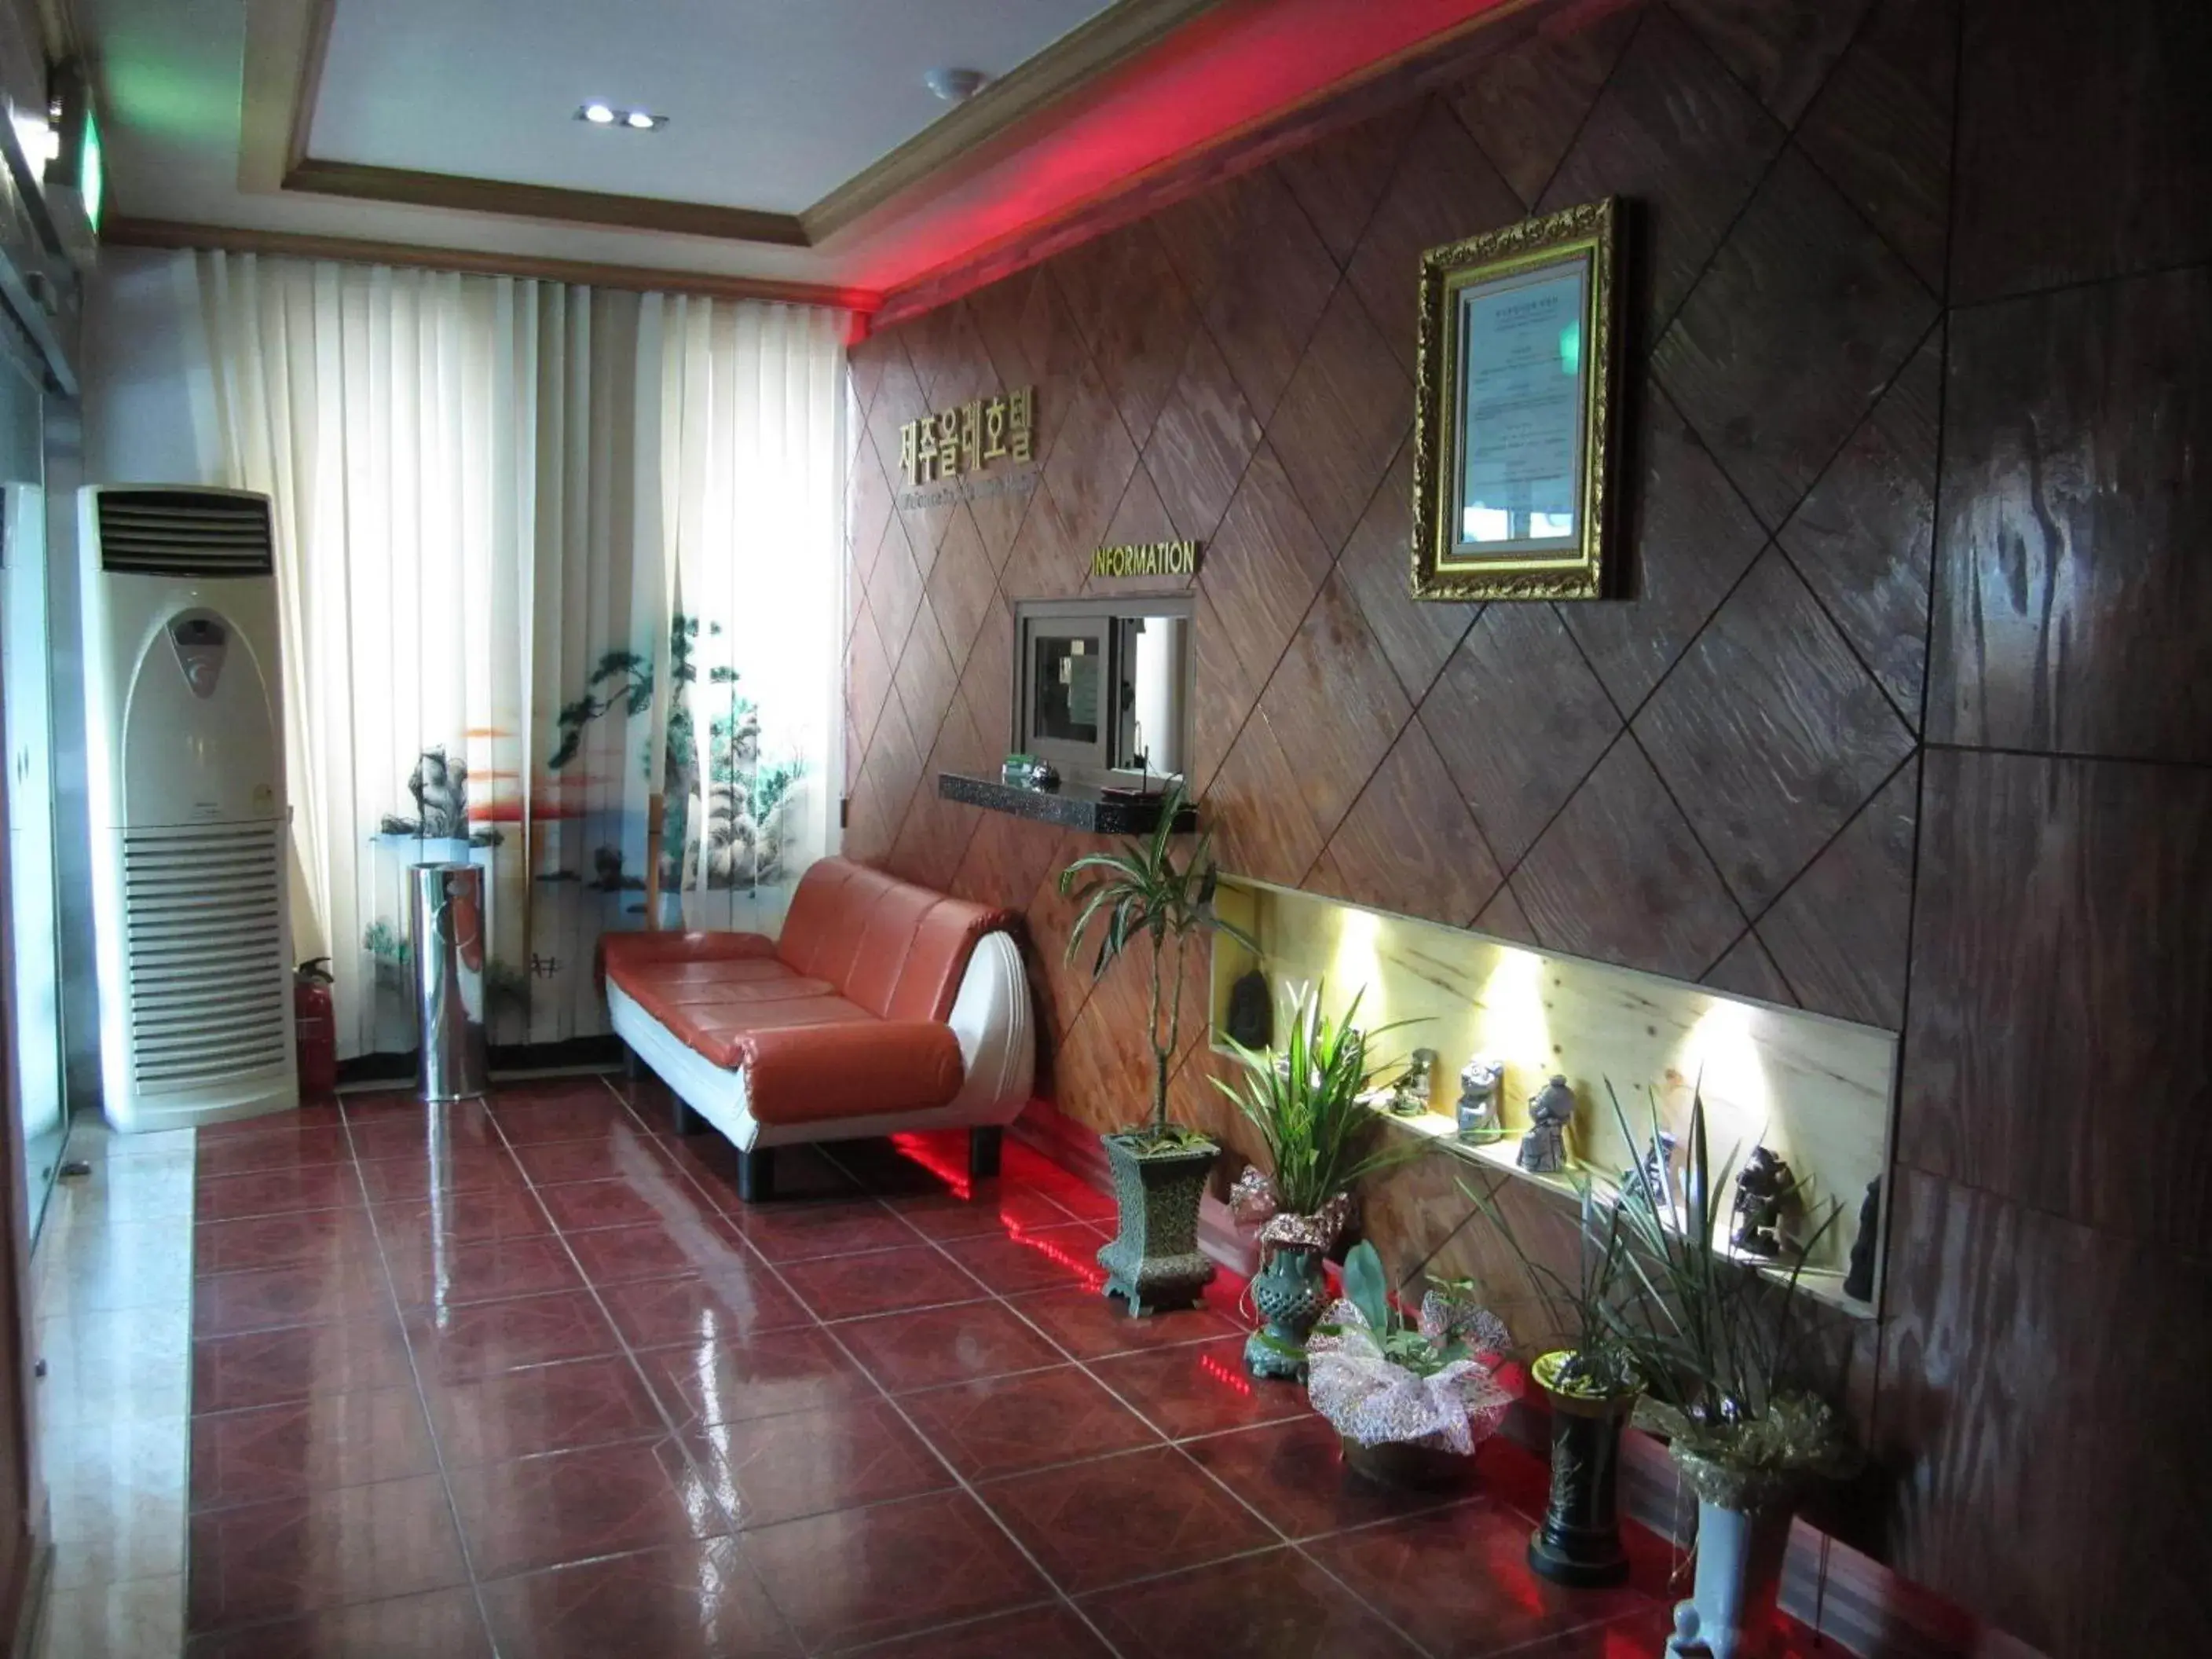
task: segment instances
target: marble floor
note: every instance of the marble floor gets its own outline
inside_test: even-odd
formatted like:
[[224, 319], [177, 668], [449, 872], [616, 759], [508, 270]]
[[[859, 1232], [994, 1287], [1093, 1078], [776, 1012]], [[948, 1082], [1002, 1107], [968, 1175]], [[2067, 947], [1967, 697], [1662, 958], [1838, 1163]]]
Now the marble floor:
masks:
[[1094, 1261], [1111, 1200], [1012, 1143], [1002, 1178], [970, 1190], [958, 1135], [785, 1153], [775, 1205], [741, 1206], [726, 1146], [667, 1137], [650, 1085], [569, 1078], [510, 1087], [433, 1119], [404, 1096], [365, 1097], [200, 1134], [191, 1211], [189, 1476], [184, 1475], [189, 1565], [166, 1583], [194, 1659], [391, 1656], [1651, 1656], [1662, 1646], [1662, 1555], [1644, 1550], [1636, 1587], [1571, 1594], [1531, 1577], [1521, 1557], [1544, 1477], [1535, 1459], [1499, 1441], [1484, 1449], [1476, 1493], [1447, 1504], [1383, 1492], [1346, 1474], [1298, 1388], [1252, 1382], [1240, 1365], [1239, 1285], [1224, 1279], [1205, 1309], [1131, 1322], [1097, 1293]]

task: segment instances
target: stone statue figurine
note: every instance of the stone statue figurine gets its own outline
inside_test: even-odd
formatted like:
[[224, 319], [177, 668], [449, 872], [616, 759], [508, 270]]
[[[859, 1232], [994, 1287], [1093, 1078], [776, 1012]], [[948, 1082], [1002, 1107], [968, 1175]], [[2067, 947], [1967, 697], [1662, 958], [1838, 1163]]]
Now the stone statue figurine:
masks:
[[1530, 1126], [1522, 1139], [1518, 1157], [1519, 1167], [1532, 1173], [1551, 1174], [1562, 1172], [1567, 1162], [1565, 1133], [1575, 1113], [1575, 1097], [1564, 1075], [1554, 1074], [1529, 1104]]
[[1850, 1249], [1848, 1268], [1843, 1288], [1844, 1295], [1863, 1303], [1871, 1302], [1874, 1297], [1875, 1256], [1878, 1241], [1881, 1180], [1878, 1177], [1869, 1182], [1862, 1202], [1856, 1235]]
[[1412, 1051], [1407, 1071], [1389, 1089], [1383, 1102], [1392, 1115], [1403, 1117], [1420, 1116], [1430, 1109], [1433, 1073], [1437, 1056], [1433, 1048], [1418, 1048]]
[[1678, 1144], [1678, 1136], [1662, 1128], [1656, 1130], [1655, 1138], [1638, 1167], [1624, 1172], [1621, 1184], [1625, 1189], [1633, 1190], [1640, 1186], [1648, 1194], [1654, 1206], [1663, 1214], [1671, 1214], [1677, 1206], [1677, 1195], [1674, 1186], [1672, 1160]]
[[1474, 1144], [1488, 1143], [1500, 1139], [1505, 1132], [1499, 1115], [1504, 1063], [1481, 1054], [1471, 1058], [1460, 1074], [1462, 1091], [1455, 1107], [1456, 1133], [1461, 1141]]
[[1753, 1148], [1737, 1177], [1733, 1203], [1730, 1247], [1740, 1253], [1771, 1259], [1781, 1256], [1787, 1247], [1788, 1224], [1796, 1206], [1797, 1182], [1787, 1162], [1762, 1145]]

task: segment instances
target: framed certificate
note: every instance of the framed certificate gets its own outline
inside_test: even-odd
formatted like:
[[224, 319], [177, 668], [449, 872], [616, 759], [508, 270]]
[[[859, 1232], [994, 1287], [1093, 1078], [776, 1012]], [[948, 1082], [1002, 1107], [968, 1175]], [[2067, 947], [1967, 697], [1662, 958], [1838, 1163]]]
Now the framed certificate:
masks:
[[1421, 266], [1415, 436], [1413, 594], [1422, 599], [1591, 599], [1616, 591], [1608, 557], [1619, 348], [1619, 213], [1609, 198], [1426, 252]]

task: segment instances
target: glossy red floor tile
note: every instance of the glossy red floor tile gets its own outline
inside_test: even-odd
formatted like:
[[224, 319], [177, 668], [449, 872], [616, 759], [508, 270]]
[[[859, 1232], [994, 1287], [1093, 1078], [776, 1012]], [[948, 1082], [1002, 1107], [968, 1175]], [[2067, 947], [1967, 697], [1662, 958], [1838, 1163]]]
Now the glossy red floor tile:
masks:
[[927, 1237], [943, 1241], [1061, 1226], [1076, 1218], [1063, 1207], [1036, 1189], [998, 1181], [983, 1183], [972, 1196], [941, 1191], [908, 1197], [892, 1197], [883, 1200], [913, 1229]]
[[1303, 1416], [1311, 1410], [1302, 1385], [1255, 1378], [1244, 1370], [1241, 1337], [1216, 1342], [1176, 1346], [1101, 1359], [1091, 1367], [1101, 1381], [1132, 1404], [1172, 1439]]
[[916, 1245], [918, 1235], [898, 1216], [873, 1200], [824, 1202], [781, 1207], [769, 1204], [731, 1212], [732, 1224], [766, 1260], [779, 1264]]
[[945, 1243], [939, 1248], [996, 1294], [1009, 1295], [1031, 1291], [1069, 1288], [1098, 1291], [1106, 1276], [1097, 1262], [1097, 1251], [1106, 1241], [1107, 1234], [1085, 1224], [1072, 1223], [1034, 1231], [1021, 1230]]
[[1276, 1534], [1176, 1449], [1164, 1446], [1057, 1467], [988, 1484], [978, 1492], [1057, 1584], [1077, 1595], [1164, 1571], [1274, 1545]]
[[375, 1204], [370, 1212], [378, 1232], [388, 1246], [434, 1240], [462, 1242], [541, 1235], [556, 1230], [533, 1190], [503, 1185], [486, 1190], [442, 1194], [422, 1200]]
[[945, 1304], [979, 1300], [988, 1294], [983, 1287], [933, 1247], [919, 1245], [909, 1248], [792, 1263], [780, 1269], [785, 1281], [817, 1317], [830, 1321]]
[[191, 1425], [190, 1500], [194, 1511], [230, 1507], [331, 1488], [368, 1484], [437, 1473], [438, 1460], [417, 1391], [410, 1385], [313, 1398], [284, 1404], [194, 1417]]
[[[775, 1149], [775, 1206], [819, 1200], [851, 1200], [866, 1195], [851, 1176], [819, 1150], [801, 1146]], [[730, 1144], [711, 1132], [671, 1139], [665, 1143], [710, 1200], [721, 1208], [733, 1211], [746, 1207], [737, 1194], [735, 1153]]]
[[1265, 1553], [1158, 1577], [1085, 1599], [1080, 1605], [1127, 1659], [1418, 1659], [1419, 1652], [1382, 1619], [1292, 1549], [1276, 1549]]
[[751, 1419], [693, 1431], [684, 1439], [695, 1462], [736, 1528], [748, 1529], [835, 1510], [944, 1490], [955, 1484], [953, 1476], [890, 1401], [859, 1400], [810, 1412]]
[[1458, 1506], [1327, 1538], [1304, 1547], [1312, 1557], [1367, 1601], [1390, 1607], [1397, 1622], [1426, 1650], [1444, 1659], [1472, 1659], [1574, 1630], [1629, 1617], [1650, 1607], [1651, 1600], [1634, 1589], [1570, 1591], [1536, 1577], [1527, 1568], [1525, 1553], [1531, 1527], [1528, 1518], [1486, 1498], [1478, 1498]]
[[1075, 1358], [1086, 1360], [1200, 1341], [1217, 1341], [1237, 1334], [1238, 1327], [1209, 1301], [1198, 1306], [1132, 1318], [1121, 1299], [1104, 1296], [1097, 1291], [1080, 1287], [1012, 1296], [1007, 1304]]
[[503, 1462], [530, 1455], [659, 1436], [665, 1425], [653, 1397], [627, 1355], [613, 1354], [530, 1368], [469, 1381], [426, 1382], [425, 1394], [441, 1455], [448, 1468]]
[[635, 1355], [669, 1420], [680, 1427], [705, 1426], [811, 1410], [848, 1401], [875, 1398], [878, 1391], [868, 1375], [838, 1341], [817, 1328], [777, 1331], [727, 1341], [707, 1339], [680, 1346], [641, 1350]]
[[392, 1309], [392, 1295], [380, 1260], [355, 1254], [331, 1261], [223, 1273], [198, 1279], [194, 1287], [192, 1326], [195, 1337], [228, 1335], [255, 1329], [374, 1316]]
[[190, 1523], [187, 1626], [195, 1632], [289, 1616], [358, 1601], [372, 1601], [465, 1583], [468, 1577], [443, 1483], [434, 1475], [326, 1491], [195, 1515]]
[[785, 1659], [801, 1651], [787, 1626], [753, 1575], [733, 1540], [715, 1539], [699, 1543], [660, 1548], [501, 1579], [483, 1586], [483, 1604], [504, 1659], [605, 1659], [618, 1654], [638, 1659]]
[[782, 1523], [742, 1534], [742, 1552], [804, 1644], [814, 1652], [839, 1652], [874, 1641], [1046, 1601], [1051, 1589], [973, 1498], [956, 1491]]
[[195, 1414], [231, 1410], [412, 1383], [409, 1350], [398, 1319], [387, 1316], [318, 1326], [292, 1327], [195, 1341], [191, 1403]]
[[487, 1103], [469, 1100], [428, 1106], [410, 1099], [392, 1103], [387, 1109], [355, 1111], [347, 1124], [354, 1157], [362, 1161], [409, 1160], [431, 1162], [448, 1158], [460, 1160], [504, 1151], [505, 1144]]
[[597, 1180], [624, 1180], [641, 1187], [665, 1185], [684, 1191], [690, 1184], [677, 1159], [659, 1139], [640, 1128], [623, 1127], [590, 1139], [520, 1143], [514, 1151], [518, 1164], [534, 1184], [544, 1186]]
[[365, 1201], [356, 1164], [348, 1162], [278, 1167], [245, 1173], [195, 1177], [195, 1220], [213, 1221], [325, 1208], [360, 1208]]
[[601, 1286], [617, 1285], [637, 1280], [684, 1277], [768, 1277], [754, 1253], [718, 1219], [689, 1216], [568, 1234], [566, 1240], [589, 1283]]
[[814, 1324], [813, 1317], [764, 1266], [755, 1261], [708, 1275], [622, 1283], [607, 1288], [604, 1304], [623, 1337], [632, 1347], [643, 1348], [680, 1343], [738, 1342], [767, 1333]]
[[583, 1287], [584, 1282], [563, 1241], [551, 1234], [465, 1241], [396, 1237], [386, 1243], [384, 1252], [393, 1292], [403, 1307], [431, 1306], [494, 1300]]
[[894, 1393], [1054, 1365], [1064, 1361], [1059, 1351], [1000, 1302], [988, 1301], [858, 1320], [837, 1326], [836, 1334], [885, 1389]]
[[198, 1224], [192, 1232], [193, 1268], [196, 1277], [286, 1266], [298, 1266], [360, 1257], [374, 1260], [378, 1253], [378, 1233], [366, 1212], [359, 1208], [305, 1211]]
[[441, 1659], [491, 1659], [493, 1650], [472, 1589], [457, 1588], [345, 1607], [327, 1612], [233, 1629], [193, 1638], [186, 1648], [186, 1659], [402, 1659], [403, 1656]]
[[1160, 1443], [1155, 1431], [1077, 1366], [1067, 1365], [903, 1395], [902, 1404], [937, 1449], [969, 1480], [982, 1480], [1096, 1455]]
[[503, 1091], [492, 1102], [491, 1113], [508, 1143], [514, 1147], [561, 1140], [617, 1138], [632, 1134], [646, 1127], [610, 1093], [600, 1098], [586, 1092], [564, 1097], [510, 1097]]
[[1083, 1618], [1065, 1604], [1053, 1604], [967, 1622], [869, 1647], [866, 1659], [1112, 1659], [1112, 1653]]
[[619, 1342], [589, 1292], [571, 1291], [445, 1308], [413, 1308], [403, 1316], [408, 1339], [424, 1380], [454, 1381], [483, 1376], [513, 1369], [614, 1352]]
[[280, 1120], [257, 1133], [198, 1140], [196, 1145], [195, 1170], [198, 1178], [206, 1179], [259, 1171], [347, 1163], [353, 1152], [343, 1124], [334, 1120], [304, 1125]]
[[562, 1232], [574, 1233], [596, 1229], [646, 1224], [680, 1219], [696, 1222], [700, 1207], [697, 1194], [672, 1182], [640, 1185], [623, 1177], [555, 1184], [537, 1188], [538, 1199]]
[[448, 1472], [447, 1479], [475, 1573], [486, 1579], [629, 1551], [722, 1535], [731, 1529], [722, 1510], [674, 1440], [664, 1439], [588, 1448]]
[[1184, 1447], [1188, 1455], [1291, 1539], [1310, 1538], [1453, 1502], [1449, 1495], [1431, 1498], [1371, 1483], [1344, 1465], [1340, 1437], [1325, 1421], [1310, 1412], [1281, 1423], [1188, 1441]]
[[394, 1157], [359, 1163], [356, 1169], [372, 1204], [433, 1203], [445, 1194], [526, 1188], [527, 1183], [519, 1164], [503, 1146], [433, 1157]]

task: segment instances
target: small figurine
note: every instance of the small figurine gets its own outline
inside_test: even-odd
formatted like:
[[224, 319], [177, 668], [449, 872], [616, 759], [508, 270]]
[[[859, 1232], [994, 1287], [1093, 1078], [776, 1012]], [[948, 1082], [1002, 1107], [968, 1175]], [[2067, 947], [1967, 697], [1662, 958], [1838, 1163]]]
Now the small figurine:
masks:
[[1235, 981], [1231, 988], [1226, 1022], [1227, 1033], [1232, 1040], [1248, 1049], [1265, 1050], [1272, 1042], [1272, 1004], [1267, 981], [1262, 970], [1254, 968]]
[[1881, 1178], [1877, 1177], [1869, 1183], [1862, 1205], [1856, 1235], [1849, 1254], [1848, 1268], [1843, 1287], [1844, 1296], [1863, 1303], [1871, 1303], [1874, 1292], [1875, 1257], [1878, 1245]]
[[1732, 1211], [1730, 1248], [1743, 1254], [1768, 1258], [1781, 1257], [1788, 1245], [1788, 1224], [1798, 1207], [1796, 1177], [1786, 1162], [1764, 1146], [1754, 1146], [1736, 1179]]
[[1530, 1103], [1530, 1126], [1522, 1139], [1518, 1157], [1519, 1166], [1531, 1173], [1549, 1174], [1562, 1172], [1566, 1164], [1565, 1131], [1575, 1114], [1575, 1097], [1564, 1075], [1554, 1074]]
[[1646, 1192], [1654, 1207], [1663, 1214], [1671, 1215], [1677, 1208], [1677, 1198], [1673, 1183], [1672, 1160], [1679, 1139], [1672, 1133], [1660, 1127], [1639, 1166], [1624, 1172], [1621, 1183], [1624, 1189]]
[[1504, 1063], [1481, 1054], [1472, 1058], [1460, 1073], [1462, 1092], [1455, 1107], [1456, 1136], [1463, 1143], [1481, 1144], [1500, 1139], [1505, 1131], [1498, 1116]]
[[1402, 1117], [1421, 1116], [1429, 1110], [1437, 1054], [1433, 1048], [1418, 1048], [1412, 1051], [1407, 1071], [1390, 1089], [1384, 1103], [1392, 1115]]

